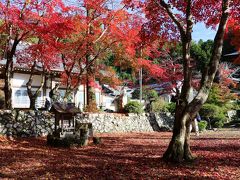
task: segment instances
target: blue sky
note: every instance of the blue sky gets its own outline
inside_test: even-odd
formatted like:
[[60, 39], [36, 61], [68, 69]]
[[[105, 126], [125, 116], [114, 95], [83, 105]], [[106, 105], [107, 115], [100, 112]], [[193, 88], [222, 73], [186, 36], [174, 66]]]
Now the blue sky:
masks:
[[[207, 29], [204, 24], [205, 23], [196, 23], [198, 24], [194, 25], [193, 30], [192, 39], [197, 42], [201, 39], [205, 41], [209, 40], [207, 39], [211, 39], [213, 40], [215, 36], [216, 32], [217, 31], [213, 30], [210, 28]], [[76, 0], [63, 0], [68, 4], [76, 3], [74, 1]], [[119, 4], [117, 4], [121, 1], [118, 0], [116, 1], [115, 2], [115, 6], [119, 8]], [[132, 11], [131, 9], [130, 12]]]
[[195, 41], [199, 41], [201, 39], [205, 41], [209, 39], [212, 39], [213, 40], [216, 33], [216, 31], [211, 29], [212, 28], [208, 28], [208, 30], [203, 23], [199, 23], [195, 25], [193, 29], [192, 39]]

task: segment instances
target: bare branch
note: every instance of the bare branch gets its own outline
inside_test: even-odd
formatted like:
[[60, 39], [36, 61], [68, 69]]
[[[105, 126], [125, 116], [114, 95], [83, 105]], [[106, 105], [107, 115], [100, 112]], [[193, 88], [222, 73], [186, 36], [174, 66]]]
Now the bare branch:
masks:
[[93, 42], [94, 44], [98, 42], [100, 39], [101, 41], [101, 39], [104, 35], [108, 29], [108, 27], [106, 28], [105, 29], [97, 39]]

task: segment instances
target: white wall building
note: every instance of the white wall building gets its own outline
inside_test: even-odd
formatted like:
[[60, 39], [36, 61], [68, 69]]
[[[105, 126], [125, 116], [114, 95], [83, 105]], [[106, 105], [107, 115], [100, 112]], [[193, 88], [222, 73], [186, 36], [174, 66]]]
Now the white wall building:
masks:
[[[13, 108], [29, 108], [30, 106], [30, 100], [27, 91], [27, 85], [26, 85], [29, 79], [30, 75], [30, 70], [22, 68], [14, 68], [14, 70], [13, 77], [11, 81], [12, 87], [12, 104]], [[63, 85], [61, 85], [60, 78], [58, 78], [60, 73], [58, 72], [54, 72], [53, 74], [49, 75], [46, 76], [45, 83], [41, 91], [41, 92], [36, 101], [36, 107], [39, 108], [44, 108], [46, 98], [50, 100], [49, 96], [49, 92], [50, 92], [52, 88], [54, 88], [56, 83], [60, 83], [60, 86], [58, 90], [61, 96], [63, 97], [65, 93], [66, 89]], [[75, 105], [81, 109], [86, 105], [86, 86], [84, 85], [80, 85], [76, 94], [72, 94], [72, 99], [71, 101], [76, 104]], [[40, 86], [42, 80], [40, 75], [37, 74], [33, 76], [32, 89], [33, 91], [38, 89]], [[102, 99], [103, 101], [101, 89], [95, 87], [96, 102], [99, 107], [102, 103]], [[4, 68], [3, 64], [0, 68]]]

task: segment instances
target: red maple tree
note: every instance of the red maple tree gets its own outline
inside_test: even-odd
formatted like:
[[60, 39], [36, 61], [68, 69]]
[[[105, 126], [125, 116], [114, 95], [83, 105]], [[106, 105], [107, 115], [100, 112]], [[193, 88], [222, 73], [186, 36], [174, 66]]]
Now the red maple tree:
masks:
[[[67, 16], [69, 11], [61, 1], [53, 1], [48, 2], [47, 4], [43, 4], [41, 8], [36, 9], [38, 16], [38, 20], [34, 30], [29, 38], [28, 42], [23, 42], [26, 44], [24, 48], [16, 53], [17, 59], [17, 63], [21, 64], [21, 65], [31, 69], [30, 75], [29, 79], [27, 83], [27, 89], [28, 95], [30, 99], [30, 108], [33, 109], [35, 108], [35, 102], [37, 97], [41, 91], [45, 83], [46, 75], [50, 73], [51, 70], [55, 68], [58, 69], [60, 68], [61, 60], [59, 56], [60, 51], [59, 50], [62, 45], [57, 39], [63, 38], [67, 38], [69, 33], [70, 34], [74, 33], [74, 29], [72, 25], [72, 20]], [[41, 82], [39, 86], [36, 91], [32, 91], [32, 84], [34, 75], [41, 73]]]
[[[234, 46], [238, 53], [239, 51], [240, 53], [240, 31], [239, 20], [235, 20], [238, 18], [235, 17], [235, 19], [233, 17], [229, 19], [227, 26], [227, 33], [225, 34], [231, 34], [231, 37], [230, 41], [233, 46]], [[240, 60], [240, 57], [239, 57], [235, 59], [234, 63], [239, 64]]]
[[11, 80], [13, 73], [12, 74], [13, 69], [14, 57], [16, 55], [17, 49], [21, 42], [26, 41], [32, 34], [34, 29], [38, 22], [38, 15], [36, 11], [44, 2], [34, 3], [31, 1], [22, 1], [9, 0], [5, 1], [0, 1], [0, 15], [1, 21], [0, 28], [0, 32], [3, 38], [2, 39], [4, 43], [1, 43], [1, 48], [4, 52], [2, 54], [6, 61], [6, 65], [4, 74], [5, 80], [4, 93], [5, 91], [5, 108], [12, 108], [11, 100], [12, 94], [11, 84]]
[[[131, 7], [142, 7], [145, 14], [149, 21], [145, 25], [145, 29], [146, 29], [154, 34], [159, 34], [170, 39], [179, 39], [182, 44], [183, 77], [183, 84], [176, 108], [175, 117], [175, 121], [172, 139], [167, 150], [163, 156], [165, 160], [172, 161], [192, 160], [193, 158], [190, 148], [190, 134], [189, 125], [207, 99], [214, 77], [217, 71], [222, 51], [224, 33], [229, 15], [233, 15], [239, 12], [239, 1], [222, 0], [221, 2], [212, 0], [204, 1], [197, 0], [195, 1], [189, 0], [185, 1], [181, 0], [176, 1], [172, 0], [167, 1], [161, 0], [156, 0], [136, 1], [126, 0], [125, 3]], [[188, 100], [190, 95], [190, 91], [192, 87], [192, 71], [193, 69], [190, 51], [193, 27], [197, 22], [202, 22], [206, 24], [206, 26], [216, 28], [217, 32], [214, 41], [213, 53], [210, 61], [203, 72], [201, 81], [198, 93], [190, 103]]]

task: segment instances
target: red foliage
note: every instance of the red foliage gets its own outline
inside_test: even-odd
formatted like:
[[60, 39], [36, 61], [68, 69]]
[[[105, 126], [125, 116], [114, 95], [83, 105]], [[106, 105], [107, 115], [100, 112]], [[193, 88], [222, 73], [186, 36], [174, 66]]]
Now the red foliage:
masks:
[[230, 85], [235, 86], [236, 82], [234, 82], [234, 81], [231, 77], [230, 79], [230, 75], [234, 72], [234, 69], [230, 69], [230, 67], [226, 64], [228, 63], [224, 64], [226, 63], [221, 63], [219, 67], [220, 79], [221, 79], [220, 83], [222, 87], [229, 87]]
[[199, 137], [193, 137], [192, 141], [193, 147], [193, 151], [198, 157], [194, 162], [190, 163], [173, 164], [162, 161], [161, 157], [169, 142], [171, 137], [171, 133], [141, 133], [109, 134], [99, 134], [102, 138], [102, 144], [96, 146], [91, 143], [88, 147], [67, 149], [59, 148], [54, 148], [46, 146], [46, 138], [40, 138], [34, 139], [32, 138], [18, 139], [10, 141], [0, 136], [0, 178], [15, 179], [19, 178], [26, 179], [30, 179], [34, 178], [41, 179], [56, 179], [60, 178], [83, 179], [150, 179], [229, 179], [240, 179], [240, 171], [239, 167], [240, 161], [240, 141], [239, 130], [235, 130], [221, 131], [216, 132], [212, 131], [202, 133]]
[[[76, 3], [74, 8], [75, 14], [72, 18], [75, 32], [69, 36], [67, 42], [63, 39], [60, 43], [64, 44], [59, 49], [62, 55], [62, 62], [63, 60], [65, 65], [64, 67], [65, 71], [64, 76], [66, 79], [62, 80], [68, 84], [73, 84], [74, 81], [76, 85], [84, 82], [84, 73], [88, 72], [88, 77], [92, 79], [97, 78], [103, 82], [107, 82], [114, 85], [118, 85], [121, 82], [116, 78], [112, 69], [106, 67], [101, 63], [107, 58], [110, 53], [113, 53], [116, 58], [117, 62], [122, 61], [127, 61], [120, 65], [128, 64], [131, 67], [131, 57], [136, 53], [132, 42], [136, 41], [138, 30], [136, 20], [133, 24], [133, 15], [129, 14], [124, 8], [111, 8], [107, 0], [95, 1], [89, 0], [83, 1], [78, 0], [83, 6]], [[113, 75], [112, 81], [109, 75]], [[75, 75], [71, 73], [73, 71]]]
[[[234, 47], [235, 47], [238, 52], [240, 52], [240, 24], [239, 26], [240, 17], [239, 20], [237, 20], [233, 18], [232, 18], [230, 19], [229, 20], [227, 25], [227, 29], [226, 34], [229, 33], [232, 35], [231, 42]], [[240, 63], [240, 57], [238, 58], [234, 61], [237, 65], [238, 64]]]
[[[168, 15], [163, 7], [160, 5], [161, 1], [167, 2], [172, 11], [174, 9], [174, 15], [177, 20], [186, 28], [187, 21], [185, 17], [186, 15], [186, 11], [187, 1], [183, 0], [170, 0], [166, 1], [162, 0], [157, 1], [153, 0], [148, 0], [144, 1], [140, 0], [125, 0], [123, 1], [128, 7], [135, 8], [141, 8], [143, 13], [144, 13], [149, 21], [145, 24], [145, 28], [148, 29], [148, 32], [159, 34], [164, 37], [168, 37], [170, 39], [179, 39], [179, 32], [176, 25]], [[191, 9], [194, 21], [194, 23], [202, 22], [208, 27], [216, 28], [219, 23], [221, 12], [221, 2], [214, 0], [196, 0], [192, 2]], [[231, 16], [239, 18], [240, 4], [240, 0], [232, 0], [231, 3], [231, 10], [230, 12]]]
[[[136, 69], [142, 66], [146, 69], [153, 78], [163, 77], [164, 70], [159, 66], [145, 59], [148, 57], [152, 59], [159, 56], [161, 47], [163, 43], [159, 40], [158, 36], [152, 33], [149, 33], [141, 27], [144, 22], [144, 18], [140, 15], [130, 13], [123, 8], [110, 8], [107, 0], [96, 1], [90, 0], [81, 0], [68, 6], [60, 0], [53, 0], [48, 2], [42, 1], [12, 1], [8, 7], [7, 2], [0, 2], [1, 17], [7, 17], [6, 24], [1, 25], [0, 32], [4, 32], [10, 24], [12, 27], [11, 38], [14, 39], [16, 35], [19, 41], [24, 43], [24, 48], [22, 48], [15, 54], [19, 64], [30, 66], [37, 60], [48, 70], [55, 68], [63, 67], [62, 81], [64, 85], [76, 87], [86, 79], [83, 75], [90, 66], [93, 74], [88, 73], [91, 78], [98, 77], [102, 82], [116, 83], [112, 85], [118, 85], [121, 83], [114, 74], [113, 70], [108, 68], [103, 68], [101, 62], [110, 52], [114, 54], [116, 61], [115, 63], [121, 66]], [[139, 65], [139, 58], [144, 59], [141, 63]], [[112, 81], [109, 75], [115, 77]], [[143, 55], [138, 55], [141, 50]], [[100, 71], [107, 71], [101, 74]]]
[[35, 60], [42, 63], [45, 68], [48, 69], [54, 68], [55, 66], [59, 65], [59, 53], [58, 49], [60, 45], [56, 40], [58, 38], [63, 38], [67, 36], [72, 29], [72, 24], [69, 19], [70, 18], [65, 17], [65, 13], [66, 9], [61, 1], [57, 0], [53, 0], [48, 2], [44, 1], [11, 1], [0, 1], [0, 7], [1, 11], [0, 16], [4, 20], [0, 26], [0, 32], [6, 35], [6, 39], [8, 46], [13, 46], [12, 44], [16, 43], [17, 47], [16, 52], [12, 51], [13, 55], [17, 57], [17, 62], [22, 65], [31, 66]]

